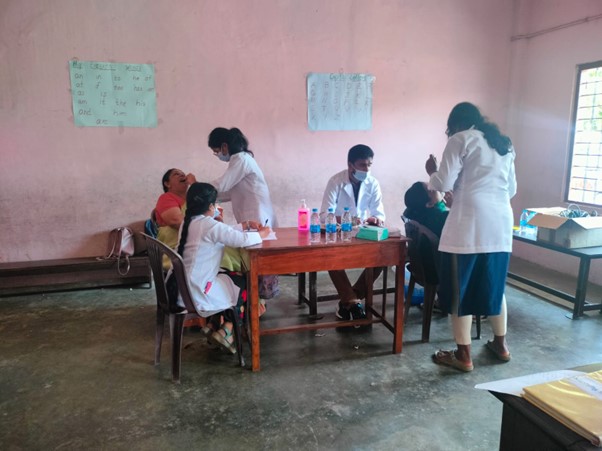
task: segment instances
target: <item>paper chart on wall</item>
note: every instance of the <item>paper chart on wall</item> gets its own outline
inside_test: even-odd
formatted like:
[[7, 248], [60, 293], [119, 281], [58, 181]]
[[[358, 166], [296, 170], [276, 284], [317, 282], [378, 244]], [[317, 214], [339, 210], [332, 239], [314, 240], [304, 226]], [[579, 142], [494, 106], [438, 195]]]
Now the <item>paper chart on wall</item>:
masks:
[[74, 120], [76, 126], [123, 127], [157, 127], [157, 122], [154, 65], [150, 64], [140, 64], [82, 61], [73, 60], [69, 62]]
[[308, 126], [311, 131], [326, 130], [368, 130], [372, 128], [372, 108], [374, 76], [369, 74], [353, 73], [310, 73], [307, 78]]

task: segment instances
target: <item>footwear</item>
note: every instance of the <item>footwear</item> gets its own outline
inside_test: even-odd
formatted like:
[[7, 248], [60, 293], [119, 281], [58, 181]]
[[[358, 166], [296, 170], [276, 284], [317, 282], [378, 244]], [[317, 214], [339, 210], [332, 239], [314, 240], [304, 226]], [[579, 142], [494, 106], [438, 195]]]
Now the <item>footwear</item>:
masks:
[[486, 345], [485, 345], [487, 349], [493, 353], [497, 359], [501, 360], [499, 361], [507, 362], [511, 360], [511, 355], [509, 352], [507, 353], [500, 352], [498, 348], [495, 345], [493, 341], [487, 341]]
[[340, 320], [351, 320], [351, 315], [350, 310], [347, 309], [339, 303], [335, 311], [336, 318]]
[[446, 351], [440, 350], [433, 354], [432, 358], [434, 362], [438, 364], [452, 367], [464, 372], [471, 372], [474, 368], [472, 362], [468, 363], [461, 361], [457, 359], [455, 354], [455, 350]]
[[[366, 318], [366, 314], [363, 305], [360, 303], [356, 303], [350, 307], [349, 312], [353, 320], [365, 319]], [[353, 327], [357, 328], [362, 327], [358, 325]]]
[[222, 335], [219, 330], [212, 333], [211, 336], [211, 341], [214, 343], [220, 345], [224, 349], [232, 354], [236, 354], [237, 353], [236, 349], [234, 345], [234, 340], [231, 332], [226, 328], [222, 326], [220, 330], [224, 331], [225, 335]]

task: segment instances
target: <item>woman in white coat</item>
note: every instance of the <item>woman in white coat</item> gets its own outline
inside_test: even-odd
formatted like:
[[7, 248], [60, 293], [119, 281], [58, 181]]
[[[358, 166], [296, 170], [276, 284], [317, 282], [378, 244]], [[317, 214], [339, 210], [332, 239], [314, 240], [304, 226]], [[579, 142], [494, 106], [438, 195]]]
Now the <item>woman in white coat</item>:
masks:
[[248, 149], [248, 140], [238, 128], [227, 129], [219, 127], [214, 129], [209, 135], [208, 144], [216, 157], [223, 161], [228, 163], [228, 168], [224, 174], [212, 182], [218, 192], [218, 202], [232, 201], [232, 208], [235, 219], [239, 223], [251, 219], [268, 225], [273, 228], [277, 226], [276, 218], [273, 209], [269, 190], [263, 174], [255, 159], [252, 151]]
[[[237, 307], [239, 315], [241, 316], [243, 303], [247, 296], [241, 296], [246, 288], [246, 277], [220, 270], [225, 246], [236, 248], [245, 247], [261, 243], [263, 238], [270, 234], [270, 229], [252, 221], [238, 226], [239, 230], [214, 219], [220, 214], [216, 207], [217, 190], [211, 185], [206, 183], [193, 183], [188, 190], [186, 198], [187, 209], [180, 233], [178, 253], [182, 256], [190, 284], [192, 298], [198, 313], [205, 317], [212, 317], [208, 323], [214, 326], [210, 337], [227, 350], [234, 353], [232, 330], [233, 324], [228, 321], [222, 322], [220, 317], [215, 317], [217, 313], [233, 306]], [[258, 232], [243, 232], [241, 228], [255, 228]]]
[[[218, 202], [224, 202], [231, 201], [233, 213], [237, 223], [252, 220], [273, 228], [277, 227], [277, 220], [273, 208], [269, 190], [264, 176], [254, 157], [253, 152], [248, 149], [248, 141], [242, 132], [237, 128], [229, 129], [218, 127], [209, 134], [208, 144], [214, 155], [224, 162], [228, 162], [228, 168], [224, 174], [212, 182], [218, 192]], [[269, 299], [279, 294], [278, 275], [267, 275], [259, 277], [259, 294], [262, 299]]]
[[465, 101], [453, 107], [447, 122], [448, 142], [444, 150], [440, 167], [432, 154], [424, 166], [430, 176], [429, 189], [445, 192], [453, 190], [454, 200], [442, 232], [439, 248], [442, 254], [440, 273], [439, 302], [444, 311], [452, 314], [452, 324], [457, 350], [439, 351], [432, 356], [436, 363], [454, 367], [463, 371], [471, 371], [473, 367], [471, 356], [471, 333], [472, 315], [488, 315], [494, 334], [494, 340], [486, 343], [487, 348], [501, 361], [510, 361], [510, 354], [506, 341], [506, 315], [505, 284], [512, 244], [513, 215], [510, 200], [516, 192], [516, 184], [514, 163], [515, 153], [510, 139], [500, 133], [498, 127], [484, 118], [477, 107]]

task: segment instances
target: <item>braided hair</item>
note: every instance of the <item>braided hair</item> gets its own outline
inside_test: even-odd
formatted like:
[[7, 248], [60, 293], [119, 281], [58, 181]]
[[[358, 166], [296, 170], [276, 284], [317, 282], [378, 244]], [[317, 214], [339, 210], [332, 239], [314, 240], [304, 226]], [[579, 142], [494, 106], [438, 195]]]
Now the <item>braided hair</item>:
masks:
[[213, 149], [221, 147], [222, 144], [227, 144], [229, 154], [232, 155], [242, 152], [246, 152], [253, 156], [254, 156], [253, 152], [248, 147], [248, 141], [247, 139], [240, 129], [236, 128], [227, 129], [222, 127], [217, 127], [209, 134], [208, 141], [208, 146]]
[[200, 215], [206, 212], [211, 204], [215, 204], [217, 197], [217, 190], [211, 184], [205, 183], [193, 183], [189, 188], [187, 193], [186, 200], [187, 205], [177, 252], [182, 257], [187, 238], [189, 226], [192, 218]]
[[496, 124], [488, 121], [486, 117], [482, 116], [480, 110], [474, 104], [467, 102], [463, 102], [456, 105], [451, 111], [447, 123], [448, 131], [453, 133], [470, 129], [472, 127], [483, 132], [486, 140], [489, 146], [496, 150], [499, 155], [503, 156], [510, 152], [512, 143], [509, 137], [502, 134]]

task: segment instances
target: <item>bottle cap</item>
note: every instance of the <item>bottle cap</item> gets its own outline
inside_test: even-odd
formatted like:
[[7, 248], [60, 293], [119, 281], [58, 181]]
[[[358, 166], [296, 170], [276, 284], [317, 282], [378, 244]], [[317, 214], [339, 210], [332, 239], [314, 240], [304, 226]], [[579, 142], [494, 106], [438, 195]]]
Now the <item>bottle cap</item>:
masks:
[[344, 207], [344, 211], [349, 211], [349, 207]]
[[329, 213], [334, 213], [334, 208], [332, 207], [331, 206], [328, 210]]
[[312, 211], [313, 212], [317, 213], [318, 212], [318, 208], [313, 208]]

